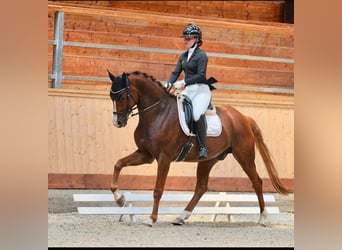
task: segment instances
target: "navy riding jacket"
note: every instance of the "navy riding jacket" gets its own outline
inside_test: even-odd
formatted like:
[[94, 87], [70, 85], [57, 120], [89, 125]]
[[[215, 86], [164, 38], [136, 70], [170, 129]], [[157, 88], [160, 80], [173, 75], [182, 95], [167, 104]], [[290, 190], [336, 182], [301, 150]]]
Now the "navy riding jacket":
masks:
[[174, 71], [172, 72], [168, 82], [173, 83], [177, 80], [183, 70], [185, 74], [185, 79], [186, 86], [198, 83], [206, 83], [206, 72], [207, 68], [208, 58], [205, 52], [198, 47], [194, 51], [189, 60], [187, 62], [188, 51], [185, 52], [180, 56]]

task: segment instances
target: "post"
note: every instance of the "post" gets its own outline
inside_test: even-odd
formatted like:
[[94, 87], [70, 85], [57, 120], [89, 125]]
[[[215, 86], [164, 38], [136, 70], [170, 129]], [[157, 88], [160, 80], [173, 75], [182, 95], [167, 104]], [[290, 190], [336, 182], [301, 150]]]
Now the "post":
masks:
[[61, 88], [62, 72], [62, 65], [63, 49], [64, 27], [64, 12], [58, 11], [55, 13], [54, 34], [54, 39], [53, 58], [52, 71], [53, 75], [53, 79], [52, 84], [53, 88]]

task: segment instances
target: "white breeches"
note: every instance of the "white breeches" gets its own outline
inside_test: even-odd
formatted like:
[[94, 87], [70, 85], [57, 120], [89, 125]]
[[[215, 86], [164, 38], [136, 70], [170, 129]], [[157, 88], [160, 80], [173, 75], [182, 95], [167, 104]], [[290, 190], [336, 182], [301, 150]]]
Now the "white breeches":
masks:
[[194, 121], [198, 121], [201, 115], [205, 113], [207, 109], [211, 99], [211, 93], [208, 85], [206, 84], [194, 84], [186, 87], [182, 92], [182, 94], [187, 96], [192, 100], [193, 112], [193, 117]]

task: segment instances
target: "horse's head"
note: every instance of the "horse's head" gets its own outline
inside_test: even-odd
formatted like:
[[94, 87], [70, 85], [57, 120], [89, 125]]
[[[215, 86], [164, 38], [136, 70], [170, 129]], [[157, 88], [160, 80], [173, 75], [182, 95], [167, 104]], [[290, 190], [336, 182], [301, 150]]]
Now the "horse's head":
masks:
[[126, 126], [129, 116], [133, 112], [133, 108], [136, 104], [133, 99], [130, 87], [130, 83], [128, 77], [126, 73], [124, 73], [120, 76], [116, 77], [108, 70], [109, 78], [111, 79], [112, 83], [110, 91], [110, 97], [113, 103], [113, 125], [119, 128]]

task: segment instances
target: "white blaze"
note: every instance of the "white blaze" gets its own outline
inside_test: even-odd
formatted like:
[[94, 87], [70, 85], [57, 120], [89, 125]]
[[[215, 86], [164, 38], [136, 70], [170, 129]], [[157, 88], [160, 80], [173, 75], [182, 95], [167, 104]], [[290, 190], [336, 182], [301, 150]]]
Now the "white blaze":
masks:
[[116, 103], [117, 102], [113, 101], [113, 118], [112, 122], [114, 126], [118, 126], [117, 119], [116, 111], [117, 111], [116, 107]]

